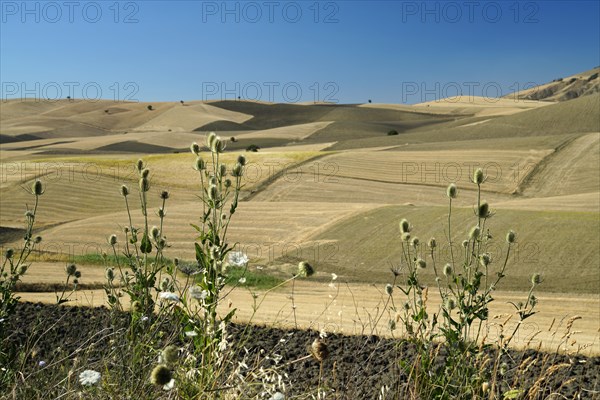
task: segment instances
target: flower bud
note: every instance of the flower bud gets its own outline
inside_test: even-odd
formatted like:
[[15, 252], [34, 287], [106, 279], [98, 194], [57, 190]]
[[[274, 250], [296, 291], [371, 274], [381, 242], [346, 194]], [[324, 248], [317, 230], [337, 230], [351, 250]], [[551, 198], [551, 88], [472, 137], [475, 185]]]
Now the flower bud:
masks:
[[117, 236], [114, 234], [112, 234], [109, 238], [109, 240], [108, 241], [111, 246], [115, 246], [117, 243]]
[[486, 201], [483, 201], [479, 206], [478, 210], [478, 214], [477, 212], [479, 218], [487, 218], [490, 216], [489, 205]]
[[33, 183], [32, 188], [32, 192], [37, 196], [39, 196], [43, 194], [44, 192], [43, 185], [41, 181], [39, 180], [37, 180]]
[[420, 241], [418, 237], [413, 237], [411, 241], [411, 245], [416, 248], [420, 243]]
[[10, 248], [8, 248], [5, 253], [6, 260], [7, 259], [12, 259], [12, 258], [14, 255], [14, 249]]
[[467, 240], [463, 240], [462, 245], [465, 249], [466, 247], [467, 249], [469, 241]]
[[218, 199], [218, 189], [216, 185], [212, 184], [209, 188], [208, 192], [209, 198], [213, 201], [217, 201]]
[[534, 273], [531, 278], [531, 282], [533, 285], [537, 285], [541, 283], [541, 275], [538, 273]]
[[402, 233], [406, 233], [410, 232], [410, 225], [407, 219], [402, 219], [400, 222], [400, 232]]
[[115, 276], [114, 275], [114, 268], [106, 268], [105, 272], [105, 276], [108, 282], [112, 282], [113, 281]]
[[28, 268], [28, 266], [23, 264], [21, 265], [20, 265], [17, 271], [17, 275], [24, 275], [26, 272]]
[[401, 237], [402, 241], [408, 242], [410, 240], [411, 236], [412, 235], [408, 232], [403, 232], [405, 233], [402, 233]]
[[144, 168], [141, 173], [141, 175], [143, 178], [147, 178], [149, 176], [150, 170], [148, 168]]
[[206, 169], [206, 164], [204, 160], [200, 157], [197, 157], [196, 162], [194, 168], [195, 169], [198, 171], [202, 171]]
[[190, 149], [193, 154], [198, 155], [200, 154], [200, 146], [195, 142], [191, 144]]
[[456, 309], [456, 302], [454, 298], [453, 298], [450, 297], [445, 300], [444, 304], [447, 310], [453, 310], [455, 307]]
[[139, 174], [140, 173], [141, 173], [144, 168], [144, 163], [142, 159], [138, 159], [138, 161], [136, 163], [136, 168]]
[[129, 188], [124, 184], [123, 184], [120, 189], [121, 194], [124, 198], [125, 197], [129, 195]]
[[437, 243], [435, 238], [432, 237], [429, 241], [428, 245], [431, 249], [435, 249], [437, 247]]
[[304, 261], [303, 261], [299, 263], [298, 268], [298, 275], [304, 277], [309, 277], [313, 275], [315, 271], [313, 267], [308, 263]]
[[139, 181], [139, 188], [141, 192], [148, 192], [150, 188], [150, 184], [148, 179], [146, 177], [142, 177]]
[[443, 271], [444, 276], [448, 277], [448, 278], [452, 276], [453, 272], [453, 268], [451, 264], [449, 263], [445, 264]]
[[237, 159], [237, 163], [238, 163], [243, 166], [247, 165], [246, 164], [246, 159], [244, 155], [239, 155]]
[[214, 144], [217, 138], [216, 134], [214, 132], [210, 132], [207, 137], [206, 141], [207, 143], [207, 147], [212, 151]]
[[236, 163], [236, 164], [232, 170], [232, 176], [237, 177], [241, 177], [243, 174], [243, 168], [242, 164], [238, 163]]
[[229, 179], [225, 179], [224, 184], [225, 187], [228, 188], [232, 186], [232, 181]]
[[155, 239], [157, 239], [159, 237], [160, 233], [160, 231], [158, 227], [157, 226], [153, 226], [151, 229], [151, 236]]
[[74, 264], [68, 264], [66, 268], [66, 273], [69, 275], [74, 275], [77, 270], [76, 265]]
[[457, 186], [453, 183], [452, 183], [448, 185], [446, 193], [449, 198], [453, 199], [457, 197]]
[[507, 234], [506, 237], [506, 241], [510, 244], [514, 243], [516, 239], [516, 234], [514, 231], [510, 230]]
[[169, 199], [170, 195], [170, 193], [166, 190], [162, 190], [160, 193], [160, 197], [162, 200], [166, 200]]
[[415, 263], [416, 267], [421, 269], [425, 269], [427, 265], [425, 260], [418, 258]]
[[486, 267], [490, 264], [491, 260], [490, 254], [489, 253], [485, 253], [481, 255], [479, 260], [482, 266]]
[[157, 214], [160, 218], [164, 218], [166, 215], [166, 213], [162, 207], [158, 209]]
[[385, 288], [386, 293], [390, 296], [392, 295], [393, 291], [393, 285], [391, 284], [387, 284]]
[[220, 164], [219, 169], [219, 173], [220, 177], [222, 177], [226, 176], [227, 172], [227, 169], [225, 164]]
[[[72, 275], [76, 278], [80, 278], [82, 274], [81, 275], [81, 271], [78, 270]], [[73, 282], [76, 283], [78, 282]]]
[[478, 185], [482, 184], [485, 181], [484, 174], [483, 170], [481, 168], [477, 168], [474, 172], [473, 178], [473, 182], [477, 184]]
[[473, 227], [472, 227], [469, 233], [469, 238], [472, 240], [479, 238], [480, 234], [480, 228], [479, 226], [475, 226]]

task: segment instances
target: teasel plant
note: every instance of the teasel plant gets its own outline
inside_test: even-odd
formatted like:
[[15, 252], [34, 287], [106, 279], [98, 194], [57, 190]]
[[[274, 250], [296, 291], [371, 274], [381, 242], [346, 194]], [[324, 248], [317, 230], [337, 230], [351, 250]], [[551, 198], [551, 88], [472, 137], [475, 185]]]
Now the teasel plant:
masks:
[[[540, 274], [534, 274], [531, 280], [532, 285], [525, 302], [513, 303], [518, 320], [513, 332], [507, 337], [501, 336], [495, 344], [484, 343], [490, 303], [494, 301], [493, 293], [505, 275], [511, 251], [516, 241], [516, 234], [511, 229], [506, 236], [506, 251], [494, 273], [492, 265], [495, 261], [487, 250], [492, 238], [487, 224], [494, 215], [488, 203], [481, 198], [481, 188], [487, 179], [482, 169], [475, 169], [471, 182], [477, 186], [477, 202], [473, 209], [475, 222], [462, 242], [460, 259], [452, 250], [452, 201], [457, 198], [458, 190], [454, 182], [445, 190], [449, 201], [447, 234], [450, 247], [450, 262], [438, 270], [436, 255], [437, 241], [432, 237], [425, 246], [412, 232], [413, 226], [405, 219], [400, 220], [401, 248], [401, 261], [399, 267], [393, 268], [394, 283], [402, 272], [406, 273], [405, 285], [397, 286], [407, 298], [399, 318], [403, 323], [409, 339], [416, 344], [420, 360], [413, 365], [403, 365], [407, 373], [413, 378], [419, 395], [428, 398], [452, 398], [464, 396], [479, 396], [483, 384], [488, 377], [481, 374], [477, 363], [483, 356], [482, 350], [495, 345], [499, 355], [506, 351], [509, 344], [524, 320], [535, 314], [536, 298], [532, 292], [541, 282]], [[428, 312], [427, 304], [429, 289], [420, 272], [427, 267], [425, 252], [430, 260], [441, 302], [438, 309]], [[443, 348], [445, 356], [443, 365], [436, 364], [436, 360]], [[391, 297], [392, 291], [386, 290]]]

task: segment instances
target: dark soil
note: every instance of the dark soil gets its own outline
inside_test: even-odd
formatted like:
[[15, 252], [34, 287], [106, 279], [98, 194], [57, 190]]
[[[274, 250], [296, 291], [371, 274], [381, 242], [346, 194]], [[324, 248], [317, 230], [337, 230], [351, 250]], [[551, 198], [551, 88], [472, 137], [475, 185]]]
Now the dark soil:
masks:
[[[338, 395], [327, 398], [348, 399], [377, 399], [384, 384], [391, 390], [384, 398], [404, 399], [408, 390], [407, 375], [400, 366], [404, 362], [411, 363], [415, 356], [415, 346], [409, 342], [382, 338], [374, 336], [349, 336], [329, 334], [326, 339], [330, 356], [322, 364], [322, 386]], [[5, 326], [10, 338], [1, 345], [3, 350], [31, 348], [35, 350], [24, 364], [22, 372], [26, 375], [38, 367], [41, 360], [52, 360], [60, 347], [61, 354], [70, 354], [95, 335], [95, 345], [88, 355], [89, 359], [102, 359], [102, 351], [110, 345], [97, 340], [99, 330], [128, 326], [129, 316], [125, 312], [112, 319], [109, 309], [46, 305], [30, 303], [19, 303], [15, 314]], [[567, 356], [527, 350], [523, 352], [512, 351], [502, 356], [502, 362], [507, 362], [508, 370], [503, 376], [498, 375], [500, 384], [499, 395], [513, 388], [523, 389], [525, 398], [554, 399], [587, 399], [600, 398], [600, 357]], [[292, 330], [255, 326], [233, 325], [228, 332], [233, 335], [230, 342], [234, 344], [242, 340], [247, 341], [243, 345], [249, 352], [245, 359], [269, 356], [266, 363], [277, 367], [279, 372], [288, 374], [287, 399], [308, 392], [314, 393], [318, 385], [321, 364], [312, 357], [306, 358], [310, 344], [318, 337], [318, 333], [313, 331]], [[543, 376], [539, 393], [532, 397], [534, 383]], [[544, 374], [552, 366], [562, 365], [554, 374]], [[0, 398], [10, 398], [6, 392], [0, 387]], [[38, 340], [36, 344], [32, 342], [33, 336]], [[528, 368], [518, 368], [526, 364]]]

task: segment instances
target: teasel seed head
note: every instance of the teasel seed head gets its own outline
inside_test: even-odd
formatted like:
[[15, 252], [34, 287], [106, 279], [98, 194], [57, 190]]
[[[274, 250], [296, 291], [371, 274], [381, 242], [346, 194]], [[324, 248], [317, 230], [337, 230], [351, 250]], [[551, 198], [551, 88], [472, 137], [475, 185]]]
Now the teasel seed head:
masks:
[[477, 214], [479, 218], [487, 218], [491, 216], [491, 214], [489, 208], [489, 204], [486, 202], [488, 201], [483, 201], [479, 206]]
[[220, 164], [219, 169], [219, 173], [220, 177], [223, 177], [227, 175], [227, 168], [225, 164]]
[[420, 242], [419, 238], [415, 236], [416, 237], [413, 237], [411, 241], [411, 245], [415, 248], [420, 244]]
[[77, 270], [77, 268], [75, 264], [68, 264], [66, 268], [66, 273], [70, 276], [74, 275]]
[[111, 234], [113, 235], [110, 235], [108, 241], [111, 246], [115, 246], [117, 243], [117, 236], [115, 234]]
[[247, 165], [246, 164], [246, 157], [243, 155], [239, 155], [237, 159], [237, 163], [238, 163], [243, 166]]
[[451, 264], [450, 263], [446, 263], [443, 269], [443, 274], [448, 278], [450, 278], [453, 274], [453, 268]]
[[437, 243], [436, 239], [432, 237], [429, 241], [428, 244], [429, 248], [431, 249], [435, 249], [437, 247]]
[[180, 262], [179, 258], [176, 257], [173, 259], [173, 263], [175, 267], [178, 267]]
[[123, 197], [124, 197], [128, 196], [130, 192], [128, 186], [127, 186], [124, 184], [123, 184], [120, 189], [120, 192]]
[[453, 199], [457, 197], [457, 187], [455, 183], [452, 183], [448, 185], [446, 193], [449, 198]]
[[515, 242], [516, 238], [516, 234], [514, 231], [510, 230], [509, 231], [506, 236], [506, 239], [507, 243], [511, 244]]
[[24, 264], [20, 265], [17, 271], [17, 275], [23, 275], [27, 272], [28, 266]]
[[151, 375], [151, 380], [152, 384], [159, 386], [163, 386], [167, 384], [171, 381], [172, 377], [172, 373], [170, 369], [166, 365], [160, 364], [153, 369]]
[[209, 198], [213, 201], [217, 201], [218, 199], [218, 189], [216, 185], [212, 184], [211, 184], [208, 191]]
[[139, 174], [140, 173], [141, 173], [144, 168], [144, 163], [142, 159], [138, 159], [138, 161], [136, 163], [136, 168]]
[[41, 196], [44, 192], [44, 190], [42, 182], [39, 180], [37, 180], [33, 183], [32, 188], [32, 193], [37, 196]]
[[148, 192], [150, 189], [150, 185], [149, 181], [147, 177], [141, 177], [139, 181], [139, 188], [141, 192]]
[[152, 238], [156, 239], [155, 240], [159, 238], [160, 232], [159, 228], [157, 226], [153, 226], [150, 231]]
[[411, 234], [408, 232], [404, 232], [403, 234], [402, 232], [401, 239], [402, 241], [406, 242], [410, 241], [411, 237]]
[[485, 179], [483, 170], [481, 168], [477, 168], [474, 172], [473, 179], [473, 183], [480, 185], [483, 183], [484, 183]]
[[166, 213], [162, 207], [160, 207], [157, 212], [157, 214], [160, 218], [164, 218], [166, 215]]
[[142, 311], [142, 306], [141, 302], [136, 300], [131, 303], [131, 310], [137, 313], [143, 312]]
[[469, 241], [467, 240], [463, 240], [462, 242], [462, 246], [465, 248], [467, 248], [469, 243]]
[[5, 258], [8, 259], [12, 259], [14, 255], [14, 249], [10, 248], [8, 248], [5, 253]]
[[243, 168], [242, 164], [238, 163], [236, 163], [236, 164], [232, 170], [232, 176], [235, 177], [239, 177], [243, 176]]
[[219, 137], [218, 136], [214, 143], [214, 150], [213, 152], [217, 153], [221, 153], [225, 150], [226, 146], [226, 142], [224, 141]]
[[469, 233], [469, 238], [472, 240], [478, 239], [480, 235], [480, 228], [479, 226], [475, 226], [473, 227], [472, 227]]
[[144, 168], [141, 173], [141, 176], [144, 178], [148, 178], [150, 171], [148, 168]]
[[[78, 279], [79, 278], [80, 278], [82, 274], [81, 271], [77, 270], [73, 275], [74, 277]], [[74, 283], [76, 283], [75, 281]]]
[[168, 363], [169, 364], [174, 364], [178, 361], [179, 357], [179, 349], [174, 345], [170, 345], [166, 347], [165, 347], [162, 352], [162, 359]]
[[421, 269], [425, 269], [427, 265], [426, 261], [421, 258], [418, 258], [415, 262], [416, 267]]
[[200, 157], [197, 157], [195, 164], [194, 169], [198, 171], [202, 171], [206, 169], [206, 164], [204, 160]]
[[200, 153], [200, 146], [195, 142], [193, 142], [190, 147], [191, 152], [196, 155], [198, 156]]
[[298, 275], [304, 277], [309, 277], [313, 275], [315, 271], [313, 267], [307, 262], [303, 261], [298, 264]]
[[329, 350], [327, 345], [322, 339], [318, 338], [313, 341], [313, 342], [310, 348], [310, 353], [317, 361], [322, 362], [329, 357]]
[[161, 281], [160, 286], [161, 290], [164, 292], [168, 291], [170, 283], [170, 281], [168, 277], [166, 277]]
[[232, 186], [232, 182], [229, 178], [225, 179], [224, 184], [225, 187], [228, 188]]
[[400, 228], [400, 231], [402, 234], [410, 232], [410, 230], [411, 230], [409, 221], [406, 219], [402, 219], [399, 224]]
[[487, 267], [491, 262], [491, 258], [489, 253], [485, 253], [481, 255], [479, 260], [482, 266]]
[[390, 296], [392, 295], [393, 291], [393, 285], [391, 284], [387, 284], [385, 288], [386, 293]]
[[114, 268], [106, 268], [105, 273], [105, 277], [109, 283], [113, 281], [115, 277], [114, 272]]
[[170, 195], [169, 191], [165, 190], [162, 190], [160, 193], [160, 198], [163, 200], [165, 200], [169, 199]]
[[214, 132], [210, 132], [207, 137], [207, 147], [212, 150], [214, 146], [214, 142], [216, 141], [217, 137], [217, 136]]
[[533, 285], [537, 285], [541, 283], [541, 275], [538, 273], [534, 273], [531, 278], [531, 282]]

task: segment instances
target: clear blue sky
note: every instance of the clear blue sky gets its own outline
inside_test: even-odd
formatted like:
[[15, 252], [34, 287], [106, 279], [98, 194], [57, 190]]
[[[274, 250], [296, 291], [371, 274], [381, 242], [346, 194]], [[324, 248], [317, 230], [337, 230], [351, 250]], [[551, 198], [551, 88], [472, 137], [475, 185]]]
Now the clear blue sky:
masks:
[[459, 91], [492, 97], [503, 95], [532, 83], [541, 83], [600, 66], [600, 10], [598, 1], [378, 1], [242, 1], [238, 2], [206, 1], [83, 1], [29, 2], [1, 0], [0, 68], [3, 98], [44, 97], [55, 98], [59, 92], [65, 97], [72, 92], [75, 98], [136, 99], [142, 101], [168, 101], [231, 98], [238, 97], [280, 101], [336, 100], [341, 103], [383, 102], [390, 103], [413, 103], [453, 95]]

